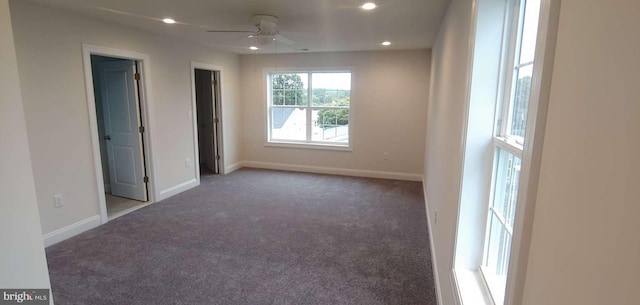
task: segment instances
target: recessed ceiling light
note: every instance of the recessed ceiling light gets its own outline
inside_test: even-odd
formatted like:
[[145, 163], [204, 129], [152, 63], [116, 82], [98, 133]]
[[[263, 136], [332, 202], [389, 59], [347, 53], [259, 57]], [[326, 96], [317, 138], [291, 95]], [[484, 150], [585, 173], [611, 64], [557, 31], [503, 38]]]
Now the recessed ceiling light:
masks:
[[372, 2], [367, 2], [360, 6], [360, 8], [361, 8], [365, 10], [371, 10], [376, 8], [378, 6], [374, 3]]
[[387, 41], [385, 41], [381, 43], [383, 46], [387, 46], [391, 45], [391, 42]]
[[173, 24], [177, 22], [174, 19], [170, 18], [165, 18], [164, 17], [163, 22], [167, 24]]
[[251, 50], [255, 50], [253, 51], [260, 49], [258, 47], [254, 46], [250, 46], [249, 49]]

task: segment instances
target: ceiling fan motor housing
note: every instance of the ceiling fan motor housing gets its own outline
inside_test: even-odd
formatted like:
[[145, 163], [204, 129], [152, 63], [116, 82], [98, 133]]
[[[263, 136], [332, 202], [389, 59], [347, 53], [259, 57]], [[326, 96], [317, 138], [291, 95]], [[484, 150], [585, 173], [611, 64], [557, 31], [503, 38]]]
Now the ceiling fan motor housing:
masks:
[[254, 24], [259, 30], [261, 34], [268, 35], [276, 35], [277, 33], [276, 29], [276, 25], [278, 18], [274, 16], [270, 15], [256, 15], [251, 18]]

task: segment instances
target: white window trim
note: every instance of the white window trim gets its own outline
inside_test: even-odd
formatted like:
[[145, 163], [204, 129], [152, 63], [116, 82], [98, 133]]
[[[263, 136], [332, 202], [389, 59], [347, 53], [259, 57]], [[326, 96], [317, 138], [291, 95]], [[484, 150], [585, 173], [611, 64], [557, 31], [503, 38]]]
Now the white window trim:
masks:
[[[277, 68], [265, 68], [263, 78], [265, 82], [264, 86], [265, 90], [265, 112], [266, 122], [264, 147], [270, 147], [304, 149], [343, 151], [353, 151], [353, 134], [354, 88], [354, 79], [355, 71], [354, 67], [302, 67], [290, 68], [281, 67]], [[351, 73], [351, 89], [350, 93], [348, 143], [344, 144], [340, 143], [306, 140], [295, 140], [271, 139], [271, 122], [272, 124], [271, 104], [272, 92], [271, 94], [270, 75], [273, 73], [307, 73], [310, 75], [313, 73]], [[309, 77], [308, 92], [309, 99], [311, 98], [313, 89], [311, 77]], [[330, 107], [313, 107], [309, 100], [308, 105], [303, 107], [308, 109], [321, 108], [332, 108]], [[310, 125], [311, 119], [312, 111], [307, 111], [307, 121]], [[310, 130], [308, 127], [306, 138], [311, 139]], [[278, 107], [282, 109], [287, 107]], [[301, 108], [299, 107], [290, 107], [293, 108]]]
[[546, 121], [550, 94], [560, 10], [560, 0], [541, 0], [535, 59], [537, 63], [533, 68], [527, 124], [525, 135], [525, 144], [522, 155], [521, 177], [518, 198], [519, 205], [516, 209], [514, 232], [511, 248], [511, 256], [509, 264], [505, 294], [505, 304], [517, 304], [522, 302], [526, 275], [536, 199]]
[[[535, 55], [536, 64], [533, 70], [531, 85], [529, 108], [525, 138], [526, 145], [522, 151], [522, 165], [514, 227], [504, 300], [504, 304], [520, 304], [523, 298], [536, 199], [540, 166], [553, 69], [557, 34], [559, 24], [560, 0], [541, 0], [537, 41]], [[473, 270], [458, 268], [454, 265], [451, 274], [451, 280], [458, 304], [478, 304], [495, 305], [482, 274], [480, 268]], [[469, 66], [466, 77], [467, 103], [469, 103], [471, 95], [473, 63], [478, 9], [478, 0], [473, 0], [472, 9], [472, 15], [469, 44], [471, 50], [468, 60]], [[463, 141], [463, 157], [465, 151], [466, 141]], [[503, 88], [496, 88], [501, 92], [508, 92]], [[465, 124], [467, 124], [469, 113], [465, 118]], [[454, 263], [456, 254], [454, 250]]]
[[[486, 217], [483, 252], [479, 272], [489, 293], [490, 298], [494, 304], [500, 304], [499, 299], [504, 305], [508, 279], [504, 283], [504, 291], [497, 287], [493, 287], [494, 284], [499, 285], [492, 273], [485, 265], [487, 259], [490, 234], [493, 225], [492, 218], [494, 214], [510, 236], [510, 246], [517, 237], [514, 228], [509, 225], [502, 215], [493, 209], [495, 190], [497, 165], [496, 161], [498, 150], [502, 150], [522, 160], [524, 147], [516, 138], [511, 135], [509, 130], [512, 124], [512, 113], [515, 101], [516, 87], [517, 82], [516, 73], [523, 66], [519, 63], [522, 50], [522, 37], [524, 29], [526, 7], [522, 5], [524, 0], [509, 0], [507, 4], [507, 10], [505, 16], [506, 29], [503, 38], [503, 45], [502, 64], [500, 76], [502, 85], [501, 99], [497, 100], [496, 125], [492, 145], [493, 156], [490, 195], [485, 207]], [[514, 208], [519, 211], [519, 205], [524, 204], [518, 195]], [[507, 253], [510, 261], [515, 254], [512, 246]], [[526, 183], [527, 179], [521, 172], [518, 183]], [[528, 110], [534, 110], [531, 103], [532, 95], [529, 99]], [[531, 123], [528, 116], [527, 127]], [[511, 266], [507, 266], [508, 273]]]
[[[497, 95], [494, 134], [491, 142], [492, 148], [492, 171], [491, 176], [487, 177], [490, 181], [489, 197], [484, 204], [485, 220], [482, 254], [478, 270], [479, 276], [488, 294], [488, 298], [494, 304], [499, 304], [498, 300], [504, 300], [506, 291], [495, 291], [493, 286], [498, 279], [486, 268], [485, 263], [487, 259], [490, 234], [493, 224], [492, 219], [494, 214], [510, 236], [511, 245], [515, 237], [513, 228], [507, 222], [500, 213], [496, 212], [493, 207], [496, 183], [496, 176], [497, 166], [496, 161], [498, 150], [502, 150], [521, 159], [522, 157], [523, 146], [516, 142], [514, 138], [509, 137], [508, 131], [511, 124], [511, 113], [514, 105], [514, 89], [516, 82], [514, 75], [516, 71], [515, 64], [521, 53], [521, 38], [524, 21], [524, 8], [521, 4], [522, 0], [511, 0], [507, 2], [504, 18], [505, 30], [502, 37], [502, 50], [499, 73], [499, 91]], [[508, 251], [509, 257], [512, 255], [511, 250]], [[520, 181], [524, 180], [521, 175]]]

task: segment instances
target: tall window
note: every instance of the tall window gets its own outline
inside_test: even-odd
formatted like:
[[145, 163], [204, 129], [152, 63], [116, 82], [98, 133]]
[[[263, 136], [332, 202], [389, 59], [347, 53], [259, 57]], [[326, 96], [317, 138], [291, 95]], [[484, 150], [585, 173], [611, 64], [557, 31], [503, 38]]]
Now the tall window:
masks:
[[268, 141], [272, 143], [329, 145], [349, 147], [349, 126], [351, 110], [351, 71], [296, 71], [294, 72], [272, 72], [268, 74]]
[[493, 163], [493, 180], [487, 220], [487, 230], [484, 248], [483, 262], [481, 269], [495, 303], [503, 304], [515, 217], [521, 166], [529, 102], [540, 7], [540, 0], [513, 0], [505, 19], [510, 26], [506, 26], [505, 41], [505, 57], [504, 64], [506, 68], [502, 76], [503, 98], [498, 101], [496, 119], [495, 135], [493, 141], [495, 155]]

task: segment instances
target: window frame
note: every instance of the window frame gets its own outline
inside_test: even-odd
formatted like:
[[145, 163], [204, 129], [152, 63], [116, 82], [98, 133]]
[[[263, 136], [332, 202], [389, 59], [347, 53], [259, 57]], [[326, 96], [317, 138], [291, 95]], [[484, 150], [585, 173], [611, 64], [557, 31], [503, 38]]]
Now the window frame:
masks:
[[[469, 49], [467, 59], [469, 66], [466, 70], [466, 93], [463, 141], [462, 145], [463, 155], [455, 237], [455, 247], [453, 251], [453, 263], [450, 279], [457, 303], [468, 304], [496, 305], [490, 294], [480, 268], [483, 254], [487, 211], [493, 181], [492, 177], [494, 152], [492, 142], [495, 134], [499, 132], [496, 128], [495, 116], [502, 102], [504, 58], [508, 50], [504, 44], [508, 24], [505, 18], [510, 0], [473, 0], [470, 26]], [[536, 63], [532, 70], [530, 95], [524, 139], [523, 151], [514, 228], [504, 294], [504, 304], [519, 304], [523, 298], [531, 244], [539, 178], [555, 55], [560, 13], [560, 0], [541, 0], [534, 57]], [[430, 227], [437, 217], [430, 214]]]
[[[354, 102], [354, 67], [332, 67], [330, 68], [268, 68], [264, 70], [266, 105], [265, 111], [266, 117], [266, 123], [265, 146], [291, 148], [319, 149], [324, 150], [352, 151], [353, 120]], [[351, 81], [350, 86], [350, 102], [348, 107], [332, 106], [313, 106], [313, 82], [312, 77], [314, 73], [349, 73]], [[312, 118], [314, 110], [329, 109], [344, 109], [348, 109], [348, 138], [347, 143], [313, 140], [313, 122]], [[272, 75], [277, 74], [301, 74], [303, 73], [307, 75], [307, 98], [306, 105], [302, 106], [292, 105], [273, 105]], [[275, 139], [272, 137], [273, 115], [272, 108], [304, 108], [306, 111], [306, 125], [305, 140]]]
[[[529, 0], [509, 0], [507, 4], [504, 21], [505, 27], [503, 38], [503, 48], [499, 78], [498, 98], [496, 102], [496, 111], [494, 123], [494, 131], [491, 143], [492, 159], [492, 169], [489, 196], [485, 209], [486, 213], [484, 232], [484, 238], [479, 273], [485, 285], [494, 304], [500, 304], [507, 300], [508, 278], [510, 272], [517, 222], [517, 209], [521, 202], [519, 186], [515, 205], [516, 215], [514, 225], [510, 226], [504, 215], [494, 209], [494, 203], [496, 191], [498, 164], [498, 155], [502, 150], [521, 160], [521, 167], [524, 167], [524, 140], [527, 136], [526, 132], [523, 137], [512, 135], [510, 130], [512, 123], [519, 71], [524, 67], [531, 65], [533, 68], [536, 59], [526, 63], [520, 63], [522, 48], [525, 19], [526, 5]], [[510, 239], [507, 251], [509, 259], [506, 268], [504, 287], [500, 287], [494, 287], [495, 280], [492, 271], [488, 270], [487, 264], [491, 239], [492, 219], [494, 215], [498, 218], [502, 229], [509, 233]], [[538, 32], [540, 29], [542, 7], [538, 19]], [[522, 171], [520, 171], [519, 184], [523, 182]], [[527, 103], [527, 108], [531, 110], [531, 103]], [[531, 93], [528, 100], [532, 99]], [[530, 129], [525, 125], [525, 130]], [[530, 123], [527, 118], [527, 125]], [[496, 288], [501, 290], [496, 292]]]

